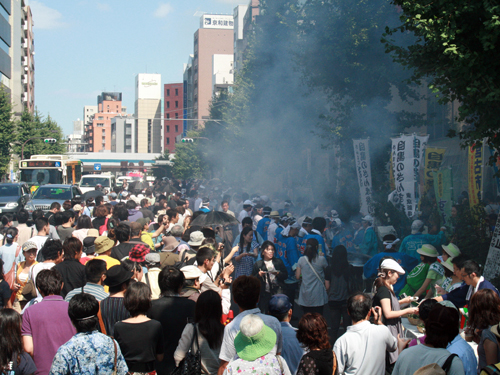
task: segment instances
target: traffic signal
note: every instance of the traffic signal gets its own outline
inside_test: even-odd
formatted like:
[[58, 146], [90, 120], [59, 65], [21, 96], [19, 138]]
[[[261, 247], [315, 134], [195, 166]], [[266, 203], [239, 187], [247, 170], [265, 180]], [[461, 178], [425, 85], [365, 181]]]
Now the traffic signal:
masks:
[[48, 144], [54, 144], [58, 141], [56, 139], [52, 138], [46, 138], [48, 139], [44, 139], [44, 142]]
[[195, 141], [191, 138], [183, 138], [180, 140], [184, 143], [188, 142], [191, 143]]

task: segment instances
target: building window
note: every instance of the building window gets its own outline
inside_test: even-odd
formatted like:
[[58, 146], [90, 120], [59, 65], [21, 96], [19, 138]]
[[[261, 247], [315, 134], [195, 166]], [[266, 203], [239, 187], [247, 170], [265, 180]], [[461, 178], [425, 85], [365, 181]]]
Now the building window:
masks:
[[98, 119], [99, 120], [104, 120], [104, 117], [103, 116], [99, 116]]
[[166, 92], [166, 96], [170, 96], [170, 89], [167, 89]]
[[178, 101], [175, 101], [175, 108], [178, 108], [179, 106]]
[[178, 130], [178, 125], [175, 125], [175, 131], [177, 134]]
[[166, 115], [167, 120], [168, 119], [170, 119], [170, 115], [168, 112]]
[[175, 113], [175, 118], [178, 119], [178, 113]]
[[168, 101], [166, 102], [167, 108], [170, 108], [170, 102]]
[[166, 138], [167, 144], [168, 146], [170, 143], [170, 138], [168, 137]]
[[166, 132], [169, 133], [170, 131], [170, 127], [168, 124], [166, 127]]
[[97, 123], [97, 127], [103, 127], [104, 125], [104, 123]]
[[175, 91], [175, 95], [178, 96], [179, 95], [178, 90], [176, 87]]

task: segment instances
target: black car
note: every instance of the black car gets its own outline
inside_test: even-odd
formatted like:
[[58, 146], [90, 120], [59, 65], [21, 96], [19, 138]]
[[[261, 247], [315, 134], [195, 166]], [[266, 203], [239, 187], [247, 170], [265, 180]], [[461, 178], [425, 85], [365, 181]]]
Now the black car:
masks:
[[26, 202], [28, 202], [31, 196], [29, 188], [27, 184], [22, 182], [17, 183], [0, 183], [0, 214], [7, 213], [16, 213], [25, 206]]

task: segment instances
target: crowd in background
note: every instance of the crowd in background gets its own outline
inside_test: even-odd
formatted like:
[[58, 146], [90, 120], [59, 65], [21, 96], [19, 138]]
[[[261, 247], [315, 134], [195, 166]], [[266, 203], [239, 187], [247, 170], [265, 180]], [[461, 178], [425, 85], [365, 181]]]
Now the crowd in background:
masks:
[[[377, 228], [376, 218], [359, 212], [344, 223], [332, 205], [311, 202], [293, 202], [278, 194], [271, 197], [227, 189], [221, 182], [158, 180], [152, 185], [136, 189], [132, 182], [108, 192], [96, 187], [99, 193], [85, 200], [78, 196], [61, 204], [54, 202], [48, 212], [20, 210], [15, 216], [2, 215], [0, 266], [0, 370], [6, 374], [56, 374], [69, 373], [168, 374], [187, 367], [193, 360], [191, 353], [200, 352], [199, 368], [203, 374], [411, 374], [443, 369], [449, 374], [473, 374], [500, 362], [500, 300], [498, 290], [481, 275], [481, 266], [464, 256], [447, 233], [449, 228], [436, 228], [421, 220], [412, 221], [411, 234], [400, 240], [393, 228]], [[408, 316], [418, 318], [425, 335], [410, 342], [401, 321]], [[490, 202], [488, 215], [498, 215], [498, 205]], [[466, 341], [478, 343], [476, 349]]]

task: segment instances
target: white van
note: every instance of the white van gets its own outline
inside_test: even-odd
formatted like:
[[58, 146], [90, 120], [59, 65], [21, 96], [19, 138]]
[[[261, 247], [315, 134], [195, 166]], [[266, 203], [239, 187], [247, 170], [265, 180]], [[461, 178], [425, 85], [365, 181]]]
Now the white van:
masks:
[[91, 175], [86, 175], [82, 176], [79, 184], [80, 190], [84, 193], [89, 192], [87, 191], [95, 190], [95, 188], [99, 183], [102, 187], [110, 192], [115, 188], [116, 184], [115, 176], [111, 175], [101, 174], [93, 174]]

